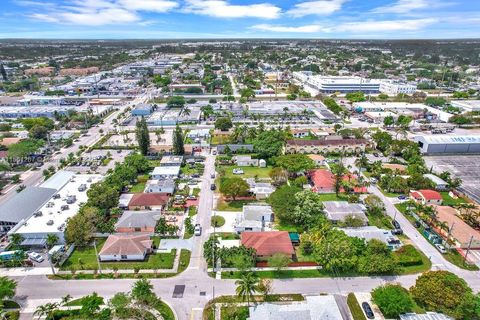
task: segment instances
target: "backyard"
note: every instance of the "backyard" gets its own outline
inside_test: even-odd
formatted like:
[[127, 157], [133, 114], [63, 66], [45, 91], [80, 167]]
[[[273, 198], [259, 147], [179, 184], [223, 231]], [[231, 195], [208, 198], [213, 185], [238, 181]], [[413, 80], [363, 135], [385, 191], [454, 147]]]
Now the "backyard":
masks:
[[[269, 178], [269, 173], [273, 167], [269, 166], [268, 166], [264, 168], [260, 167], [251, 167], [247, 166], [245, 167], [241, 167], [234, 165], [223, 165], [218, 167], [217, 171], [224, 170], [225, 170], [225, 177], [231, 178], [231, 177], [252, 178]], [[233, 169], [240, 169], [244, 171], [244, 174], [237, 175], [233, 174]]]

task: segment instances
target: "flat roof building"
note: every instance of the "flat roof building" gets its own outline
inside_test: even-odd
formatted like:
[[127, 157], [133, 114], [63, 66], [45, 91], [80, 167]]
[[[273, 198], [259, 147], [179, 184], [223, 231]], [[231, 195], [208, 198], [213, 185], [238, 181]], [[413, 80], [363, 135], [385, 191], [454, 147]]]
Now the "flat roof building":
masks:
[[56, 193], [27, 220], [9, 232], [22, 235], [24, 240], [22, 245], [29, 246], [44, 246], [48, 234], [54, 234], [58, 236], [60, 244], [64, 242], [64, 232], [67, 220], [76, 215], [82, 203], [86, 203], [88, 199], [87, 192], [91, 185], [102, 180], [103, 176], [99, 175], [87, 174], [73, 175], [61, 171], [53, 176], [52, 182], [47, 181], [45, 184], [55, 188]]
[[453, 100], [450, 102], [453, 107], [456, 107], [461, 109], [464, 111], [469, 112], [480, 111], [480, 100]]
[[435, 155], [436, 154], [460, 154], [458, 153], [475, 154], [480, 153], [480, 135], [453, 135], [440, 134], [436, 135], [418, 135], [413, 138], [414, 141], [419, 144], [422, 153]]

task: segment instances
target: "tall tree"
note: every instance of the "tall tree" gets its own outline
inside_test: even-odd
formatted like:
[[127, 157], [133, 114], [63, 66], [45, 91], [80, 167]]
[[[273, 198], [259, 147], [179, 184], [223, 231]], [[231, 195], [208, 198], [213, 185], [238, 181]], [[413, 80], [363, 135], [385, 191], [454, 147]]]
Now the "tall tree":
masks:
[[235, 282], [237, 286], [236, 291], [237, 295], [243, 299], [244, 301], [247, 300], [247, 305], [249, 306], [250, 305], [250, 301], [253, 300], [255, 292], [259, 291], [258, 290], [258, 286], [259, 280], [257, 276], [250, 272], [249, 273], [243, 274], [240, 279]]
[[183, 133], [181, 127], [177, 125], [173, 133], [173, 153], [176, 155], [182, 155], [185, 153], [184, 144], [184, 138]]
[[141, 120], [136, 122], [136, 138], [142, 155], [146, 155], [149, 151], [150, 147], [150, 140], [148, 128], [145, 118], [142, 116]]
[[220, 186], [220, 190], [224, 195], [228, 197], [232, 197], [234, 201], [235, 201], [237, 197], [242, 196], [247, 196], [250, 189], [250, 187], [247, 182], [243, 179], [238, 177], [235, 177], [231, 178], [223, 178], [221, 181]]
[[8, 81], [8, 79], [6, 71], [3, 64], [0, 64], [0, 73], [4, 81]]
[[0, 300], [3, 300], [7, 298], [12, 298], [15, 294], [16, 289], [17, 285], [16, 281], [12, 280], [5, 276], [1, 277], [0, 278]]
[[131, 293], [132, 298], [138, 303], [140, 304], [147, 305], [156, 297], [155, 293], [153, 291], [153, 286], [148, 279], [140, 279], [135, 282], [132, 288]]

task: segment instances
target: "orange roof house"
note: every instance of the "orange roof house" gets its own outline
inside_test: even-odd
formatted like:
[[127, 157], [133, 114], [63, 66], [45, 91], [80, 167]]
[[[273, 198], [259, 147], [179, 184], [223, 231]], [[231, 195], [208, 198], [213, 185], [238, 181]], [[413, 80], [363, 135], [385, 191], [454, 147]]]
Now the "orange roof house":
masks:
[[432, 204], [440, 205], [442, 203], [443, 199], [440, 193], [436, 191], [427, 189], [424, 189], [420, 190], [414, 190], [410, 192], [410, 198], [415, 201], [421, 203], [425, 205]]
[[267, 232], [243, 232], [241, 235], [241, 244], [248, 248], [255, 248], [257, 257], [268, 257], [278, 253], [293, 257], [295, 253], [288, 231], [269, 231]]
[[[326, 169], [318, 169], [316, 170], [312, 170], [309, 174], [311, 181], [313, 184], [313, 191], [320, 193], [335, 193], [335, 178], [332, 172]], [[358, 177], [350, 173], [343, 176], [343, 181], [354, 181], [358, 179]], [[353, 191], [356, 193], [367, 193], [367, 187], [355, 187]], [[344, 189], [339, 191], [344, 192]]]
[[458, 214], [457, 210], [451, 207], [447, 206], [441, 206], [435, 205], [437, 216], [438, 221], [444, 222], [448, 225], [450, 232], [451, 236], [455, 239], [457, 246], [464, 249], [468, 248], [470, 242], [472, 238], [471, 249], [480, 249], [480, 232], [471, 227], [458, 216], [456, 215]]
[[153, 243], [148, 234], [112, 234], [107, 239], [99, 253], [99, 257], [101, 261], [116, 261], [139, 260], [144, 260], [146, 255], [151, 252]]
[[138, 209], [142, 210], [155, 209], [153, 208], [161, 209], [168, 203], [169, 199], [169, 195], [165, 193], [135, 193], [131, 199], [128, 205], [129, 209], [132, 210]]

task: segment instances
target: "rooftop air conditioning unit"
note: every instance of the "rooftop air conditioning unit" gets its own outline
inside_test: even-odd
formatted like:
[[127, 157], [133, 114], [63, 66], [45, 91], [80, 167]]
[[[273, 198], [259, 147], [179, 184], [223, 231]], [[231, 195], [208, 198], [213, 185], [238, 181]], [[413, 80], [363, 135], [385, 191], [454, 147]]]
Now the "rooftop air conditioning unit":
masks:
[[52, 220], [50, 220], [45, 224], [49, 225], [49, 226], [54, 224], [54, 221]]

